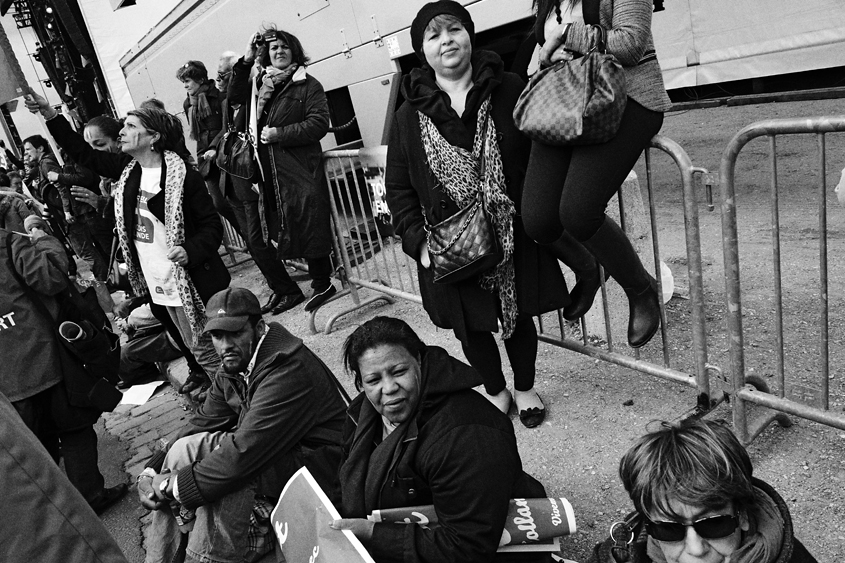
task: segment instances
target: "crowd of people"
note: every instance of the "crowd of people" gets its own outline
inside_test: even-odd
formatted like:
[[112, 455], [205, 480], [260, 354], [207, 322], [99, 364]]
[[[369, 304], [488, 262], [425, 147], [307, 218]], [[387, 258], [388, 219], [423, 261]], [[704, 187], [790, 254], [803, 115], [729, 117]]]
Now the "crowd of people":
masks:
[[[443, 348], [426, 345], [405, 321], [378, 316], [358, 326], [346, 340], [341, 359], [359, 394], [352, 400], [323, 360], [280, 323], [264, 320], [303, 303], [312, 312], [337, 293], [332, 278], [328, 185], [322, 172], [321, 140], [329, 130], [328, 102], [320, 82], [307, 72], [309, 60], [298, 37], [272, 27], [250, 36], [243, 55], [225, 51], [211, 80], [206, 65], [192, 59], [175, 74], [187, 93], [184, 105], [195, 155], [187, 150], [182, 122], [152, 98], [120, 120], [100, 116], [86, 123], [81, 134], [38, 94], [28, 94], [26, 105], [42, 114], [53, 141], [60, 148], [63, 166], [43, 136], [27, 137], [24, 162], [7, 150], [7, 161], [22, 172], [0, 172], [0, 410], [17, 413], [20, 422], [0, 431], [0, 445], [13, 455], [3, 458], [5, 480], [0, 490], [30, 505], [33, 519], [43, 507], [69, 505], [73, 510], [48, 514], [104, 558], [116, 550], [90, 512], [101, 513], [126, 493], [126, 484], [105, 488], [97, 461], [94, 424], [103, 411], [91, 396], [80, 399], [67, 389], [71, 374], [85, 367], [64, 352], [53, 325], [76, 275], [74, 255], [90, 266], [102, 310], [130, 321], [117, 383], [121, 388], [156, 376], [155, 362], [186, 356], [191, 374], [179, 392], [196, 394], [197, 411], [176, 435], [168, 437], [136, 478], [139, 504], [153, 512], [145, 559], [149, 562], [255, 562], [280, 549], [269, 516], [286, 482], [306, 466], [343, 517], [326, 523], [326, 530], [351, 530], [377, 562], [551, 561], [547, 553], [497, 553], [510, 499], [547, 497], [543, 484], [524, 471], [509, 411], [528, 429], [545, 421], [546, 407], [534, 385], [538, 339], [533, 316], [561, 308], [566, 319], [577, 319], [589, 309], [605, 274], [618, 282], [629, 298], [628, 342], [634, 348], [647, 344], [661, 323], [656, 286], [622, 229], [604, 213], [609, 201], [661, 124], [668, 105], [650, 31], [651, 0], [599, 0], [600, 24], [607, 30], [607, 50], [619, 58], [628, 84], [628, 101], [619, 132], [607, 143], [567, 147], [528, 142], [514, 123], [513, 110], [525, 84], [495, 53], [475, 48], [475, 26], [467, 8], [452, 0], [424, 4], [411, 24], [411, 42], [421, 65], [402, 78], [402, 103], [392, 118], [386, 172], [387, 201], [404, 251], [417, 261], [423, 306], [434, 325], [454, 331], [467, 362], [451, 357]], [[591, 562], [801, 563], [816, 561], [794, 536], [788, 506], [768, 484], [755, 478], [748, 454], [727, 426], [706, 419], [666, 423], [645, 435], [620, 460], [619, 474], [635, 509], [596, 547]], [[427, 232], [474, 201], [482, 200], [503, 257], [491, 270], [457, 283], [435, 283]], [[534, 0], [540, 64], [546, 66], [587, 52], [597, 30], [583, 21], [579, 0]], [[234, 287], [218, 252], [224, 232], [220, 216], [239, 231], [271, 291], [264, 304], [249, 289]], [[437, 525], [375, 523], [366, 517], [375, 510], [433, 504]], [[235, 135], [251, 142], [253, 159], [247, 176], [227, 164]], [[0, 542], [30, 556], [16, 560], [59, 560], [42, 554], [37, 542], [3, 542], [26, 520], [0, 532]], [[307, 298], [282, 261], [305, 258], [312, 292]], [[513, 373], [513, 393], [508, 387], [494, 333], [499, 332]], [[128, 299], [116, 305], [111, 298], [124, 264]], [[42, 443], [46, 455], [15, 455], [23, 440]], [[27, 468], [63, 458], [67, 481], [53, 468]], [[576, 272], [576, 285], [568, 291], [559, 260]]]

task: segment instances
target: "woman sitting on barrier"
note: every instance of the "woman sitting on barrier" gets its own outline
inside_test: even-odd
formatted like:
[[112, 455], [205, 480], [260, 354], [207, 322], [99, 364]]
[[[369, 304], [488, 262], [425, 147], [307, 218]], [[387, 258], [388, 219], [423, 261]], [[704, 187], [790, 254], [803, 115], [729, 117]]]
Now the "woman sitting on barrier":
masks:
[[[642, 152], [661, 128], [664, 112], [671, 108], [671, 103], [665, 91], [660, 68], [655, 55], [651, 30], [652, 0], [597, 0], [600, 24], [607, 32], [607, 51], [616, 56], [626, 74], [627, 103], [617, 135], [605, 143], [574, 146], [553, 146], [533, 141], [523, 196], [523, 212], [527, 233], [539, 242], [564, 249], [563, 256], [572, 256], [572, 248], [583, 245], [589, 252], [580, 251], [581, 261], [571, 259], [578, 280], [572, 291], [573, 304], [564, 310], [564, 318], [575, 320], [588, 311], [600, 286], [599, 264], [620, 284], [629, 299], [628, 343], [635, 348], [645, 345], [659, 329], [660, 316], [656, 282], [645, 269], [624, 231], [604, 213], [607, 203], [620, 187]], [[535, 33], [540, 46], [540, 65], [548, 66], [579, 53], [587, 53], [598, 31], [584, 23], [582, 0], [534, 0], [536, 16]]]
[[661, 428], [642, 437], [622, 458], [619, 469], [620, 477], [636, 509], [626, 520], [611, 526], [611, 538], [596, 547], [591, 563], [816, 563], [815, 559], [794, 536], [788, 505], [770, 485], [752, 476], [753, 468], [748, 454], [727, 425], [721, 422], [705, 420], [688, 420], [677, 424], [663, 423]]
[[33, 93], [27, 97], [26, 104], [30, 111], [42, 113], [55, 140], [75, 161], [101, 175], [117, 180], [113, 194], [118, 241], [127, 263], [129, 279], [136, 295], [150, 295], [154, 315], [166, 326], [176, 327], [185, 343], [193, 343], [192, 352], [204, 372], [192, 372], [180, 391], [184, 393], [210, 385], [209, 375], [215, 374], [221, 362], [208, 335], [202, 333], [205, 314], [204, 304], [215, 293], [229, 286], [230, 276], [218, 253], [222, 237], [222, 225], [199, 173], [188, 165], [174, 150], [183, 140], [182, 126], [178, 119], [163, 110], [147, 109], [129, 111], [120, 134], [121, 153], [94, 150], [42, 96]]
[[[410, 26], [414, 49], [424, 65], [403, 78], [401, 91], [406, 101], [396, 112], [390, 134], [386, 172], [387, 201], [405, 253], [417, 260], [422, 302], [434, 325], [453, 329], [470, 364], [481, 374], [488, 399], [507, 414], [513, 400], [506, 386], [500, 355], [493, 335], [501, 319], [504, 345], [514, 373], [515, 401], [522, 423], [533, 428], [544, 420], [545, 408], [534, 387], [537, 335], [532, 316], [567, 305], [567, 291], [557, 261], [526, 236], [518, 212], [529, 143], [513, 125], [512, 110], [524, 84], [517, 76], [506, 72], [500, 56], [488, 51], [473, 51], [474, 26], [468, 11], [455, 1], [439, 1], [424, 5]], [[504, 254], [502, 262], [490, 271], [455, 284], [434, 283], [426, 234], [429, 224], [441, 223], [475, 201], [480, 192]], [[484, 152], [484, 171], [478, 172], [480, 153]]]
[[[233, 66], [228, 95], [229, 104], [242, 104], [246, 110], [250, 132], [258, 140], [257, 153], [263, 179], [262, 198], [260, 202], [270, 238], [276, 242], [278, 259], [306, 258], [313, 294], [303, 308], [308, 312], [317, 309], [338, 291], [331, 283], [332, 266], [330, 256], [332, 240], [329, 195], [322, 164], [322, 149], [319, 141], [327, 134], [329, 126], [328, 102], [322, 85], [306, 72], [307, 58], [299, 40], [292, 34], [272, 28], [263, 34], [255, 33], [250, 39], [245, 55]], [[306, 300], [297, 284], [287, 275], [287, 287], [273, 313], [280, 313]], [[250, 72], [257, 57], [263, 69], [254, 82], [250, 81]]]
[[[523, 471], [511, 422], [472, 388], [482, 382], [476, 371], [438, 347], [426, 346], [403, 320], [378, 316], [357, 328], [346, 340], [343, 354], [345, 366], [353, 375], [356, 388], [363, 391], [350, 403], [344, 435], [344, 461], [339, 472], [342, 495], [341, 513], [344, 519], [331, 523], [334, 529], [350, 529], [365, 545], [376, 561], [413, 561], [419, 563], [513, 561], [506, 555], [495, 556], [501, 538], [510, 498], [546, 497], [542, 485]], [[433, 504], [439, 523], [430, 527], [389, 523], [373, 523], [365, 518], [372, 510]], [[548, 561], [547, 555], [523, 556], [518, 561]]]

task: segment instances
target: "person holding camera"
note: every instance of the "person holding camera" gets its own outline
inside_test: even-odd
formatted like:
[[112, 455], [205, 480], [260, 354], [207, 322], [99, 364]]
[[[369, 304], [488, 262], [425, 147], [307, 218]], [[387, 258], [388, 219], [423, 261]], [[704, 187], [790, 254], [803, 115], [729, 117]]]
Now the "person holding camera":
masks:
[[[280, 260], [302, 258], [306, 259], [313, 292], [304, 309], [309, 312], [318, 308], [337, 292], [331, 282], [332, 266], [330, 255], [332, 245], [328, 188], [323, 174], [321, 140], [329, 130], [329, 113], [326, 95], [320, 82], [306, 72], [308, 59], [299, 40], [294, 35], [272, 27], [264, 33], [256, 33], [251, 36], [245, 54], [232, 68], [228, 96], [229, 104], [243, 104], [251, 135], [256, 140], [262, 195], [260, 210], [266, 222], [269, 237], [277, 244], [277, 256]], [[273, 311], [276, 315], [306, 300], [298, 285], [284, 271], [286, 278], [279, 304]], [[254, 81], [250, 81], [250, 73], [256, 58], [263, 68]]]

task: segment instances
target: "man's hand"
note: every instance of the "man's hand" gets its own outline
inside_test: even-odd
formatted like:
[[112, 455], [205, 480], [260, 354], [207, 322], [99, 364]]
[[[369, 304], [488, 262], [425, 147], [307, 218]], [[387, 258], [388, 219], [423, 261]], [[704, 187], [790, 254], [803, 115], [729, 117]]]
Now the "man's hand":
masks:
[[202, 155], [202, 159], [205, 160], [212, 160], [216, 157], [217, 153], [217, 151], [213, 148], [208, 150]]
[[167, 259], [173, 262], [182, 267], [186, 267], [188, 263], [188, 256], [186, 250], [181, 246], [175, 246], [171, 248], [167, 255]]
[[31, 240], [34, 241], [48, 234], [45, 231], [40, 228], [35, 227], [37, 228], [32, 228], [30, 232]]
[[66, 211], [64, 214], [66, 222], [69, 224], [74, 224], [76, 220], [74, 216], [71, 212]]
[[331, 529], [341, 530], [345, 529], [350, 530], [360, 541], [367, 543], [372, 537], [373, 533], [374, 523], [366, 519], [356, 518], [348, 519], [333, 520], [330, 525]]
[[58, 173], [54, 171], [49, 171], [47, 174], [47, 179], [51, 182], [57, 182], [59, 177]]
[[156, 492], [153, 487], [154, 477], [145, 475], [142, 475], [138, 480], [138, 491], [140, 504], [145, 508], [149, 510], [158, 510], [166, 507], [169, 503], [157, 500]]

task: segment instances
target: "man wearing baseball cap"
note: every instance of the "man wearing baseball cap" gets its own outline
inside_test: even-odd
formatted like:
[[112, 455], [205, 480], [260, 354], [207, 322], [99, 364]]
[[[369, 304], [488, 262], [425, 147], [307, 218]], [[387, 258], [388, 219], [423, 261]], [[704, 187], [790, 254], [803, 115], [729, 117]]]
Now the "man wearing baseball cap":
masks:
[[338, 499], [337, 471], [341, 453], [341, 432], [346, 404], [345, 393], [327, 366], [309, 349], [278, 322], [265, 323], [257, 297], [247, 289], [231, 287], [213, 295], [206, 305], [206, 330], [223, 362], [205, 401], [186, 426], [170, 442], [169, 451], [155, 454], [137, 480], [141, 505], [154, 511], [146, 563], [169, 561], [184, 548], [187, 561], [251, 561], [272, 550], [275, 543], [268, 517], [289, 477], [299, 468], [306, 465], [330, 498]]

